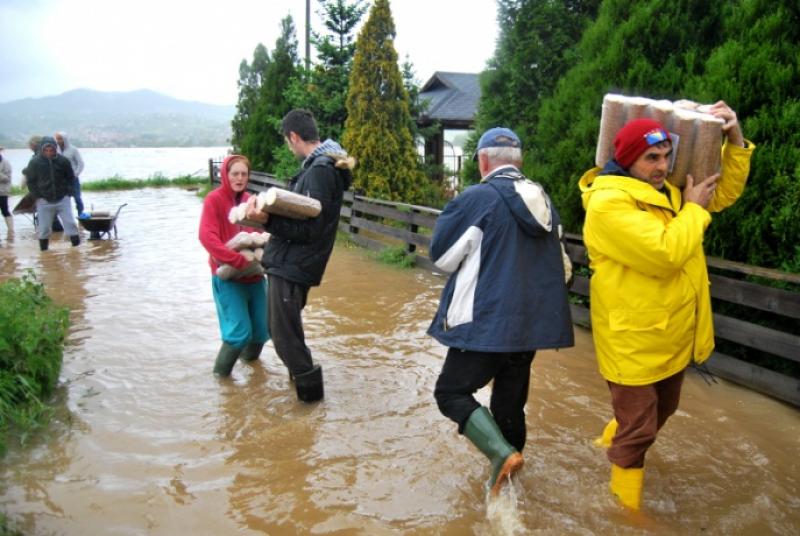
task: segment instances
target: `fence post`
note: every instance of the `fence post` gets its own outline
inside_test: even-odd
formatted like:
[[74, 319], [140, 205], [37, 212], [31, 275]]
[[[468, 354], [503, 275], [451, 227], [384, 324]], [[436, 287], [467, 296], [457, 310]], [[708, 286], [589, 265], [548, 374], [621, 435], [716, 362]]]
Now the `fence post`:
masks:
[[[412, 208], [411, 212], [412, 218], [408, 225], [408, 230], [412, 233], [416, 234], [419, 230], [419, 226], [413, 222], [413, 215], [418, 212], [416, 209]], [[409, 254], [413, 254], [416, 250], [416, 245], [412, 243], [407, 243], [407, 247], [406, 250]]]
[[209, 158], [209, 178], [211, 187], [215, 186], [214, 185], [214, 167], [213, 158]]

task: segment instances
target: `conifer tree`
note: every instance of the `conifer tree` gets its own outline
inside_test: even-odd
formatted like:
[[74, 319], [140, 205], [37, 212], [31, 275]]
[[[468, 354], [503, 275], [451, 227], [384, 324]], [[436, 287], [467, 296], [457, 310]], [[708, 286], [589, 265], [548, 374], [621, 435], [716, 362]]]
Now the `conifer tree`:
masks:
[[307, 109], [313, 113], [318, 125], [321, 138], [340, 139], [347, 114], [345, 102], [349, 84], [349, 74], [355, 49], [355, 40], [354, 29], [368, 9], [363, 0], [348, 2], [344, 0], [320, 0], [321, 9], [318, 13], [322, 16], [326, 33], [313, 32], [313, 40], [317, 53], [317, 63], [294, 82], [289, 90], [289, 97], [294, 107]]
[[270, 60], [268, 51], [260, 42], [254, 51], [252, 64], [248, 64], [244, 58], [240, 64], [239, 70], [237, 111], [232, 121], [232, 137], [231, 142], [235, 152], [240, 152], [243, 139], [246, 134], [249, 122], [255, 110], [261, 86], [266, 75]]
[[796, 273], [800, 271], [800, 143], [800, 69], [800, 6], [795, 0], [742, 0], [728, 11], [721, 27], [727, 40], [707, 57], [703, 72], [690, 79], [685, 92], [701, 102], [713, 102], [722, 99], [735, 110], [744, 128], [744, 135], [756, 144], [747, 185], [741, 198], [732, 206], [714, 217], [714, 222], [707, 231], [705, 240], [706, 250], [713, 255], [758, 265], [777, 268]]
[[561, 77], [552, 96], [542, 100], [533, 139], [526, 152], [524, 171], [532, 178], [542, 183], [558, 208], [565, 228], [572, 232], [581, 232], [583, 214], [577, 182], [583, 172], [593, 166], [598, 134], [603, 94], [613, 92], [674, 100], [695, 97], [682, 91], [687, 79], [703, 71], [703, 59], [722, 41], [721, 24], [726, 4], [696, 0], [668, 3], [657, 0], [645, 0], [633, 3], [628, 0], [603, 0], [596, 20], [585, 29], [577, 49], [579, 61]]
[[[235, 142], [234, 147], [251, 160], [254, 169], [272, 171], [275, 163], [275, 153], [284, 143], [279, 127], [281, 118], [288, 112], [291, 106], [286, 96], [286, 90], [297, 76], [298, 64], [297, 44], [292, 16], [287, 16], [281, 22], [281, 34], [277, 40], [272, 55], [264, 61], [260, 48], [255, 49], [259, 56], [259, 66], [266, 65], [263, 69], [255, 71], [256, 58], [244, 77], [240, 74], [240, 101], [237, 107], [237, 115], [234, 121]], [[242, 78], [246, 80], [246, 84], [242, 86]], [[244, 63], [240, 70], [244, 70]]]
[[[530, 147], [538, 122], [538, 115], [542, 99], [551, 96], [560, 78], [577, 60], [576, 48], [585, 27], [596, 15], [601, 0], [499, 0], [498, 5], [498, 23], [500, 31], [497, 47], [487, 69], [481, 75], [481, 95], [474, 133], [468, 145], [469, 150], [474, 148], [481, 133], [489, 128], [500, 125], [511, 127], [520, 137], [524, 148]], [[477, 166], [468, 161], [463, 175], [468, 183], [478, 179]]]
[[376, 0], [358, 37], [347, 97], [347, 117], [342, 145], [360, 161], [354, 175], [354, 188], [371, 197], [415, 203], [424, 203], [430, 187], [420, 166], [414, 141], [409, 128], [410, 119], [408, 98], [398, 64], [397, 54], [394, 46], [395, 28], [388, 0]]

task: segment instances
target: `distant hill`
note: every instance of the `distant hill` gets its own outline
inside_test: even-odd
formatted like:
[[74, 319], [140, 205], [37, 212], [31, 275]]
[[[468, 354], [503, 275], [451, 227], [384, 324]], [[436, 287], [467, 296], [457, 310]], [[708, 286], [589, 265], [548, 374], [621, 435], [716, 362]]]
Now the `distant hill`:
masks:
[[65, 131], [77, 147], [154, 147], [219, 146], [227, 145], [231, 136], [230, 123], [235, 113], [235, 107], [180, 100], [148, 90], [125, 92], [104, 92], [85, 89], [77, 89], [55, 96], [23, 99], [0, 104], [0, 144], [9, 147], [26, 147], [30, 136], [36, 134], [52, 134], [56, 131]]

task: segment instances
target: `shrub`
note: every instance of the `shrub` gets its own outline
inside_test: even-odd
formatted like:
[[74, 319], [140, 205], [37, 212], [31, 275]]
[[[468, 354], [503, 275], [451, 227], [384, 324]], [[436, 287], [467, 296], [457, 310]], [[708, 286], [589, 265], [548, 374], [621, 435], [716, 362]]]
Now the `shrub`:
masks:
[[5, 453], [7, 433], [13, 427], [24, 444], [27, 433], [50, 420], [50, 409], [45, 403], [57, 384], [63, 357], [63, 344], [69, 324], [68, 309], [54, 304], [46, 294], [43, 287], [31, 270], [20, 279], [10, 279], [0, 284], [0, 454]]

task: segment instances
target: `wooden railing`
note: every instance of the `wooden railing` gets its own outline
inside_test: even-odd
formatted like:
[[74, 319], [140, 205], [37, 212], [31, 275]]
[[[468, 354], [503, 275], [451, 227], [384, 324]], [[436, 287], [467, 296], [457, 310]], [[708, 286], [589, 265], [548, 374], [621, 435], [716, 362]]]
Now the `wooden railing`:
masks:
[[[766, 354], [772, 359], [800, 363], [800, 293], [744, 280], [742, 276], [786, 283], [793, 288], [800, 288], [800, 275], [708, 257], [707, 263], [711, 272], [711, 294], [716, 303], [731, 303], [746, 313], [737, 318], [714, 313], [715, 334], [717, 339]], [[415, 253], [416, 266], [436, 271], [427, 253], [436, 219], [441, 211], [433, 208], [366, 198], [347, 191], [345, 195], [339, 227], [358, 245], [374, 250], [400, 246], [410, 253]], [[800, 406], [800, 379], [715, 351], [706, 366], [716, 375], [796, 406]], [[571, 290], [576, 302], [588, 302], [589, 284], [588, 259], [580, 235], [567, 234], [567, 251], [577, 272]], [[742, 319], [748, 311], [768, 312], [791, 327], [782, 331]], [[285, 187], [285, 182], [267, 174], [252, 172], [249, 187], [254, 191], [261, 191], [271, 186]], [[573, 323], [591, 328], [588, 307], [580, 303], [571, 303]], [[216, 180], [215, 163], [209, 163], [212, 181]]]

